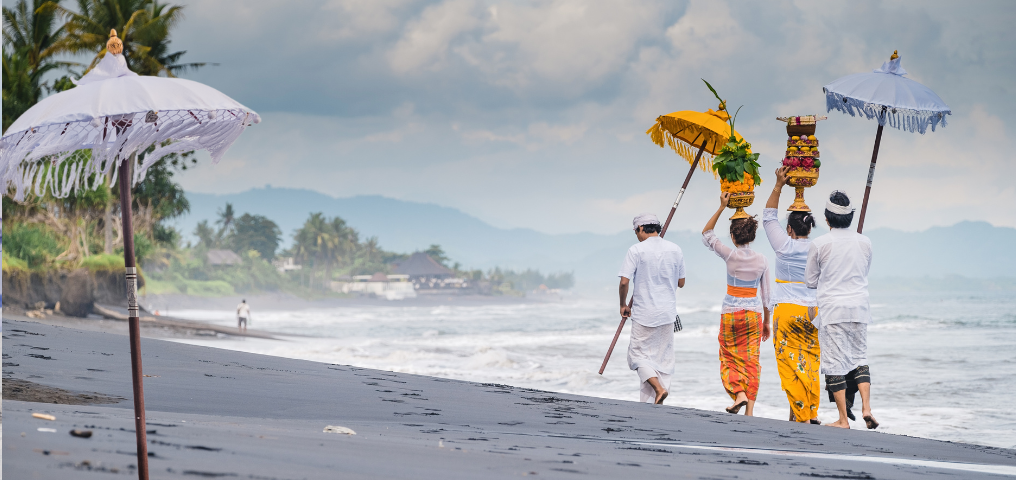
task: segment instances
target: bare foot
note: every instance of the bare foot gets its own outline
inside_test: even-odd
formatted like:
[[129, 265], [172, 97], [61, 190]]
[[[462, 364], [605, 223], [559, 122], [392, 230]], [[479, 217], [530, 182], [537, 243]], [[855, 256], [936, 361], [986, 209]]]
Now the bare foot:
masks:
[[880, 425], [878, 423], [870, 412], [866, 413], [862, 413], [862, 417], [868, 429], [875, 429]]
[[737, 414], [739, 413], [741, 408], [747, 405], [747, 400], [744, 400], [724, 409], [729, 413], [733, 414]]
[[845, 420], [841, 419], [837, 421], [836, 422], [824, 424], [825, 426], [841, 428], [848, 429], [850, 428], [849, 423]]
[[734, 414], [738, 414], [743, 406], [748, 405], [748, 400], [744, 392], [738, 392], [734, 401], [735, 403], [729, 407], [725, 409], [728, 413]]
[[657, 393], [657, 398], [656, 396], [655, 404], [663, 404], [664, 400], [668, 397], [669, 393], [668, 391], [664, 390], [662, 390], [662, 392]]

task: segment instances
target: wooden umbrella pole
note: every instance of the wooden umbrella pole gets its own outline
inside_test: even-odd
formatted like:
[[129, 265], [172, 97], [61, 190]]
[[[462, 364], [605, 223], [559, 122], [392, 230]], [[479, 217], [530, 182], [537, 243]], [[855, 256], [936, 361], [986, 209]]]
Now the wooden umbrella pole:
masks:
[[135, 153], [121, 163], [118, 174], [124, 247], [124, 254], [128, 308], [129, 335], [133, 389], [138, 468], [138, 479], [148, 480], [148, 459], [146, 433], [146, 422], [144, 402], [142, 361], [141, 354], [139, 309], [137, 299], [137, 273], [132, 225], [131, 168], [135, 162]]
[[872, 157], [870, 164], [866, 187], [864, 195], [858, 223], [857, 232], [862, 233], [868, 203], [879, 149], [884, 126], [879, 124], [874, 145]]
[[[685, 179], [661, 232], [660, 237], [664, 237], [678, 206], [689, 184], [691, 178], [704, 151], [707, 141], [706, 139], [701, 145]], [[599, 370], [599, 374], [602, 375], [615, 347], [620, 334], [628, 318], [623, 316]], [[629, 311], [633, 305], [633, 297], [628, 304]]]
[[682, 186], [671, 209], [666, 221], [662, 228], [660, 236], [663, 237], [667, 231], [668, 228], [679, 204], [682, 199], [688, 185], [704, 151], [707, 141], [704, 139], [689, 170]]

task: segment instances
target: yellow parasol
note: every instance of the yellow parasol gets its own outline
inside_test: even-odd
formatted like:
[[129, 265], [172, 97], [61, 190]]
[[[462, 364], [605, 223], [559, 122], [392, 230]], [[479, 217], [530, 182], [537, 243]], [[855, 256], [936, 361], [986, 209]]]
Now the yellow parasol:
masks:
[[[660, 116], [656, 119], [656, 123], [646, 133], [651, 136], [652, 141], [661, 147], [668, 146], [691, 164], [695, 165], [698, 156], [708, 152], [707, 161], [701, 164], [701, 168], [706, 171], [710, 170], [708, 166], [713, 156], [719, 154], [723, 145], [727, 143], [731, 132], [731, 127], [727, 122], [730, 117], [721, 104], [721, 111], [714, 111], [710, 109], [705, 112], [691, 111], [681, 111]], [[734, 136], [738, 141], [742, 140], [741, 135], [734, 130]], [[702, 149], [696, 156], [695, 149]]]

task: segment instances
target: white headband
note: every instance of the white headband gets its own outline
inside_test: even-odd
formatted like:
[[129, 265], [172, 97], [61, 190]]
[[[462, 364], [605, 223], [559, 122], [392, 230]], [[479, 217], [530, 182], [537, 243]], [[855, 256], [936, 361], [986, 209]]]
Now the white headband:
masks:
[[[847, 215], [852, 213], [855, 211], [854, 207], [850, 204], [843, 206], [832, 203], [831, 200], [827, 200], [825, 208], [829, 212], [840, 215]], [[830, 195], [830, 199], [834, 193], [842, 193], [843, 192], [835, 191]], [[849, 196], [848, 201], [849, 203]]]
[[633, 219], [633, 226], [636, 231], [640, 226], [651, 224], [660, 225], [660, 222], [656, 215], [649, 213], [644, 213], [637, 216]]

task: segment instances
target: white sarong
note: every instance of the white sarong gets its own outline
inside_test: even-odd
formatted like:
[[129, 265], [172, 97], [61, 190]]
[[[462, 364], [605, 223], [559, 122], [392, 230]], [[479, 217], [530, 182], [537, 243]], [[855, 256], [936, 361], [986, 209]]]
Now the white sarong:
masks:
[[633, 321], [631, 329], [631, 339], [628, 351], [628, 365], [631, 370], [637, 371], [640, 379], [640, 402], [655, 403], [656, 392], [648, 382], [650, 378], [657, 377], [664, 388], [669, 392], [671, 376], [673, 372], [675, 360], [674, 353], [674, 327], [672, 323], [656, 327], [646, 327]]
[[858, 322], [846, 322], [827, 325], [821, 325], [818, 330], [818, 336], [821, 352], [821, 373], [825, 375], [845, 375], [859, 366], [868, 364], [867, 355], [867, 324]]

